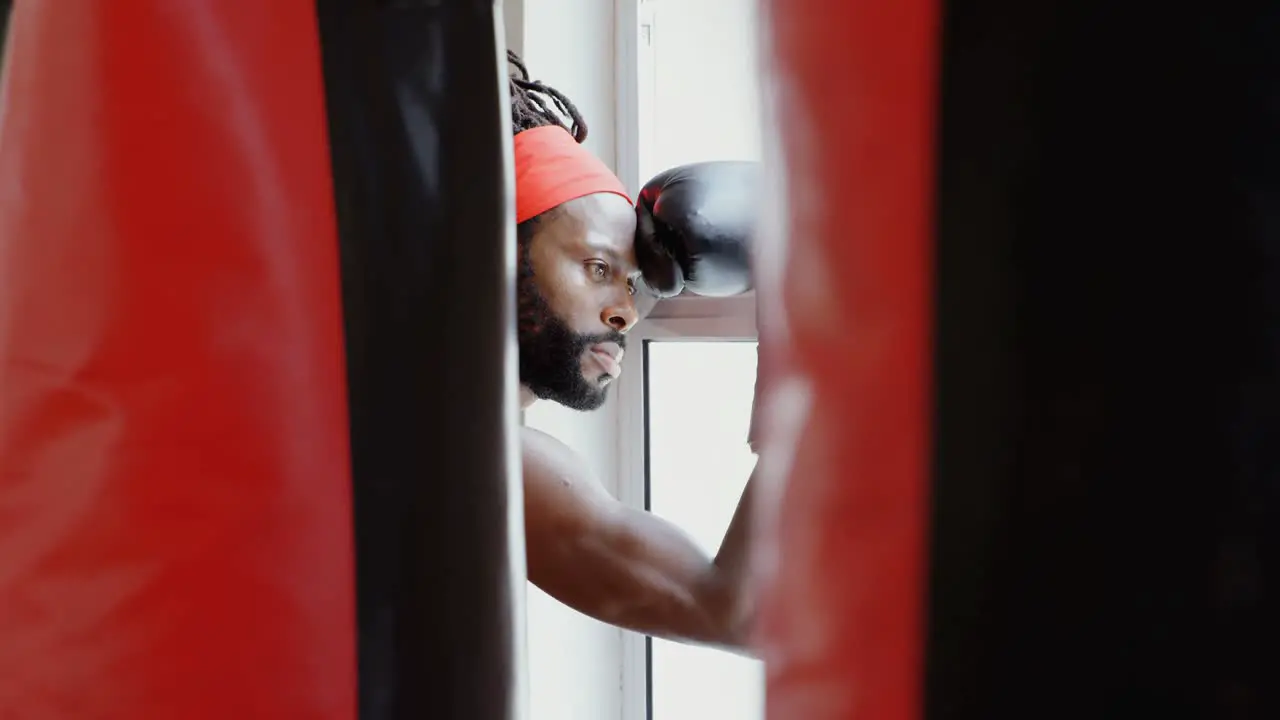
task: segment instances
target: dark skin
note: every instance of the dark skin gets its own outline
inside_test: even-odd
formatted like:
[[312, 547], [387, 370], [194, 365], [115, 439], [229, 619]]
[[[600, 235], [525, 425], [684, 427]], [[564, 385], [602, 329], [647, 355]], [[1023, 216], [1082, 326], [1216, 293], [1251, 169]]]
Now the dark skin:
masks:
[[[527, 426], [521, 429], [527, 561], [529, 580], [560, 601], [603, 622], [659, 637], [744, 651], [751, 609], [744, 590], [750, 480], [715, 559], [708, 557], [682, 530], [656, 516], [617, 502], [588, 470], [585, 462], [563, 443]], [[550, 310], [573, 331], [587, 337], [628, 332], [638, 320], [633, 289], [638, 273], [634, 253], [635, 212], [625, 200], [612, 194], [596, 194], [568, 202], [542, 224], [531, 242], [529, 257], [537, 287]], [[616, 343], [602, 342], [586, 348], [577, 360], [583, 381], [602, 396], [621, 370], [622, 352]], [[526, 406], [535, 399], [527, 386], [521, 389]]]

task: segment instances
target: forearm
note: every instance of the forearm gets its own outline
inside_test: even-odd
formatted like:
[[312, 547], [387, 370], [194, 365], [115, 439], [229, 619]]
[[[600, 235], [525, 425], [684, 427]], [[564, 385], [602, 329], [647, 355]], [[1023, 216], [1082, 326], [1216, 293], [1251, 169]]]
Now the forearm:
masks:
[[755, 473], [753, 472], [745, 487], [722, 541], [714, 561], [716, 566], [724, 577], [736, 580], [745, 579], [747, 569], [748, 545], [751, 534], [751, 506]]
[[746, 485], [714, 560], [715, 580], [720, 595], [718, 611], [728, 618], [730, 631], [736, 644], [745, 644], [754, 609], [748, 588], [749, 562], [749, 545], [752, 534], [752, 507], [755, 472], [753, 472]]

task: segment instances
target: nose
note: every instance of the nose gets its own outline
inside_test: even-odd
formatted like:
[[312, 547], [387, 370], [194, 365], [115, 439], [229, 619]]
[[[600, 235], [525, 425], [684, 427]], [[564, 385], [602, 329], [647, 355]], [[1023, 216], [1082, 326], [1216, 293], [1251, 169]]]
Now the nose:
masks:
[[625, 300], [612, 304], [604, 309], [601, 315], [602, 322], [619, 332], [624, 333], [628, 331], [636, 324], [639, 316], [632, 298], [629, 294]]

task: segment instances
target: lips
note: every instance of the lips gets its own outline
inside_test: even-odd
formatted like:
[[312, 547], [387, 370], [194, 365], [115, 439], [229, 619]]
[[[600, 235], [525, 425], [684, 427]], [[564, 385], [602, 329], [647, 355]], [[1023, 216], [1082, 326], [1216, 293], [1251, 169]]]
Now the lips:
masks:
[[619, 377], [621, 370], [621, 362], [624, 352], [620, 346], [611, 342], [596, 344], [590, 348], [593, 357], [598, 363], [603, 371], [612, 377]]

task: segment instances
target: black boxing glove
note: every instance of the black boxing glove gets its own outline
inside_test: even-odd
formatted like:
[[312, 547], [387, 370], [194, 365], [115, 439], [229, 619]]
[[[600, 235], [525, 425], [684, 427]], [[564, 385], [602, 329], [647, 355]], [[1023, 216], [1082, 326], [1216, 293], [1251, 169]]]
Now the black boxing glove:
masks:
[[717, 161], [691, 164], [672, 168], [653, 178], [642, 189], [636, 205], [637, 225], [635, 250], [645, 289], [659, 297], [671, 297], [686, 289], [698, 295], [717, 297], [736, 295], [753, 288], [750, 266], [751, 246], [757, 228], [760, 203], [760, 163], [744, 161]]

